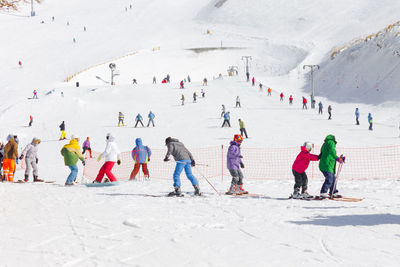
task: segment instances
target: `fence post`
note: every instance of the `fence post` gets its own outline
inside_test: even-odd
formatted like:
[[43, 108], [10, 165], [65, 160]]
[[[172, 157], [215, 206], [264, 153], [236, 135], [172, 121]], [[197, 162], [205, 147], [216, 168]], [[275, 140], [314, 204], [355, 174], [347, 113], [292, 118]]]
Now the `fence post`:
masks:
[[223, 153], [224, 155], [223, 150], [223, 145], [221, 145], [221, 180], [223, 183], [223, 174], [224, 164], [224, 160], [223, 160], [224, 158]]

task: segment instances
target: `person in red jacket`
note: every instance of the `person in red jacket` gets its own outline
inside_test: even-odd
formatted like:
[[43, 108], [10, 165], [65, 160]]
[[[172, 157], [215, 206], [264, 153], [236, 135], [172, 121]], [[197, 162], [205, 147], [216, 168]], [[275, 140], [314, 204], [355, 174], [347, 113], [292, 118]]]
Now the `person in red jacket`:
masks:
[[290, 95], [289, 99], [289, 103], [291, 106], [293, 102], [293, 98], [292, 95]]
[[283, 101], [284, 94], [282, 93], [284, 92], [281, 92], [280, 97], [280, 101]]
[[307, 109], [307, 100], [304, 96], [303, 99], [303, 109]]
[[183, 79], [180, 83], [180, 88], [183, 89], [184, 89], [184, 84]]
[[[310, 161], [318, 161], [320, 156], [309, 153], [312, 149], [312, 144], [309, 142], [305, 142], [301, 147], [301, 151], [296, 158], [292, 166], [292, 172], [294, 176], [295, 180], [294, 190], [292, 198], [296, 199], [305, 198], [310, 198], [311, 196], [307, 193], [308, 179], [305, 171], [308, 168]], [[302, 190], [300, 195], [300, 186]]]
[[255, 77], [253, 77], [252, 80], [252, 86], [255, 86]]

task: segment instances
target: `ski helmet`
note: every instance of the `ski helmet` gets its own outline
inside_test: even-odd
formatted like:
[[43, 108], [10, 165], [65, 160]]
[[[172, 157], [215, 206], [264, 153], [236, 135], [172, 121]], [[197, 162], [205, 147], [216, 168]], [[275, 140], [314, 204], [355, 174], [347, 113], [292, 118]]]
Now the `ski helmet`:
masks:
[[239, 134], [235, 135], [234, 136], [233, 142], [234, 141], [239, 144], [241, 144], [243, 140], [243, 137]]
[[311, 151], [312, 149], [313, 144], [311, 142], [307, 141], [305, 142], [304, 142], [303, 146], [305, 147], [307, 151]]

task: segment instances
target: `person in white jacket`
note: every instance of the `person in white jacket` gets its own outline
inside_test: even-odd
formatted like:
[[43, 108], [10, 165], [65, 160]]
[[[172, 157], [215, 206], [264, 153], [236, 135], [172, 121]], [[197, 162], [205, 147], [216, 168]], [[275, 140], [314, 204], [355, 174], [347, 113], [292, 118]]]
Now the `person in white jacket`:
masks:
[[28, 182], [29, 178], [29, 174], [33, 168], [33, 174], [34, 182], [43, 182], [43, 180], [39, 179], [38, 178], [38, 170], [37, 166], [38, 162], [38, 157], [37, 153], [38, 149], [38, 144], [40, 144], [41, 140], [35, 137], [34, 137], [31, 143], [26, 146], [22, 152], [21, 156], [18, 158], [21, 160], [25, 157], [26, 166], [24, 182]]
[[119, 149], [116, 143], [115, 142], [115, 137], [110, 133], [109, 132], [106, 136], [106, 143], [107, 141], [106, 147], [104, 151], [97, 159], [98, 162], [102, 159], [100, 158], [105, 158], [105, 162], [100, 169], [95, 181], [92, 183], [101, 183], [103, 179], [103, 178], [105, 174], [108, 178], [110, 182], [116, 182], [117, 180], [111, 171], [116, 161], [119, 166], [121, 164], [120, 155], [121, 154]]

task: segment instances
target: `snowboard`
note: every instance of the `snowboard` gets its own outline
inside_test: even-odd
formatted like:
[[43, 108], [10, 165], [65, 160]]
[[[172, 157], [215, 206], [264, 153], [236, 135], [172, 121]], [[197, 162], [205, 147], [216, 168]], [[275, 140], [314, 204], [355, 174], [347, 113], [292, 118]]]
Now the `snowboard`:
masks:
[[120, 184], [117, 182], [108, 182], [106, 183], [88, 183], [83, 185], [86, 185], [88, 187], [102, 187], [115, 186]]

